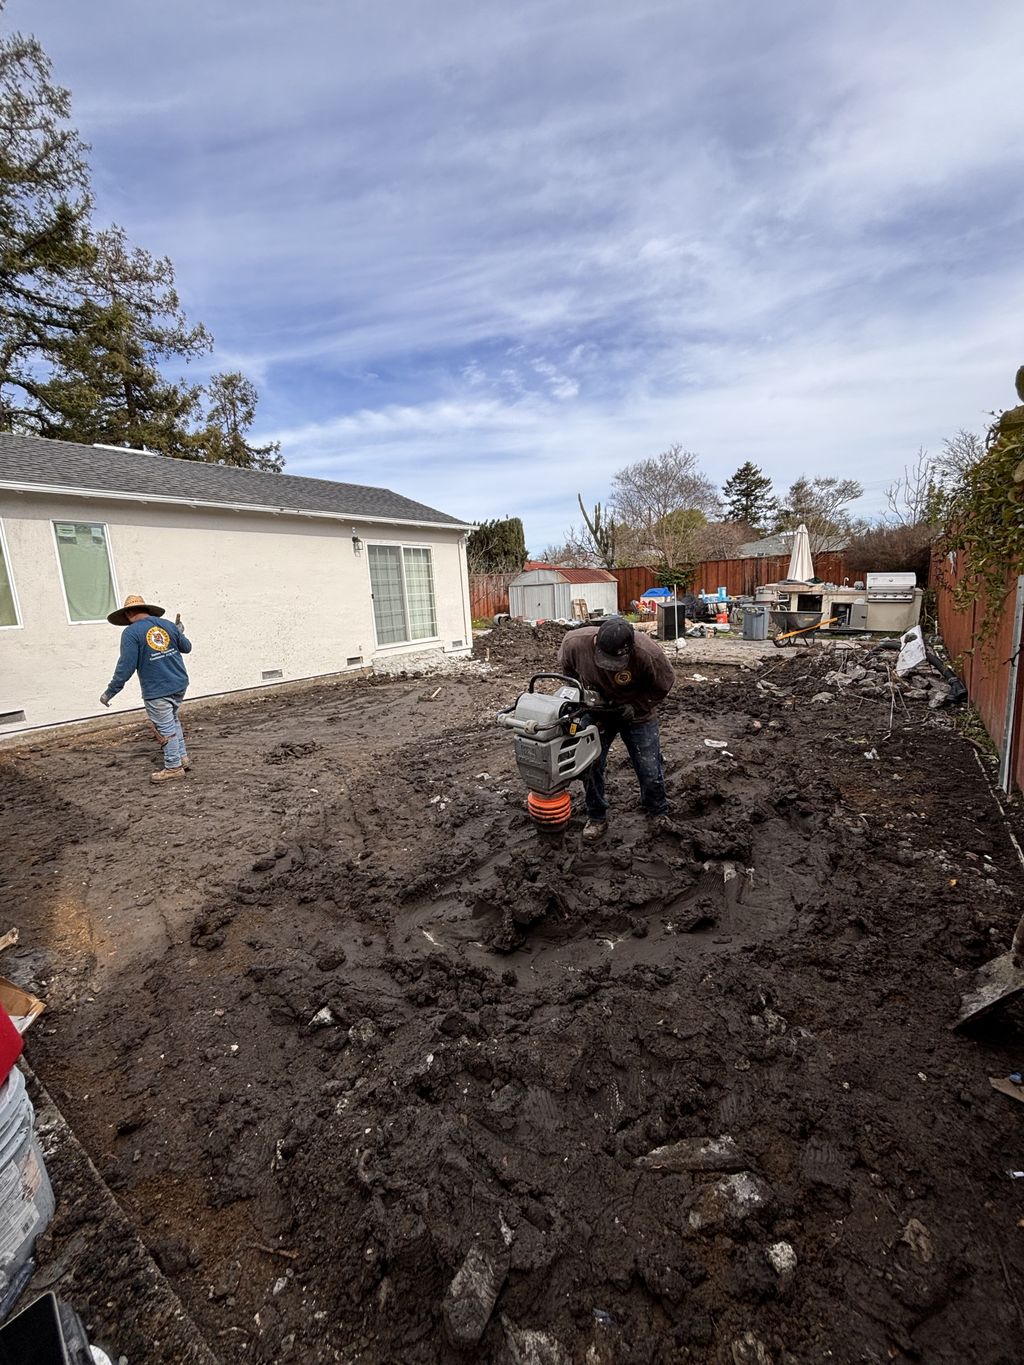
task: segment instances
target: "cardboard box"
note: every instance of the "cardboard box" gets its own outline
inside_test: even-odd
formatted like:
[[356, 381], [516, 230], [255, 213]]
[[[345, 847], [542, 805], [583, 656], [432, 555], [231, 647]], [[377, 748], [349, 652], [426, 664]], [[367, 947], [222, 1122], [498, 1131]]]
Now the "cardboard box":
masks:
[[35, 996], [23, 990], [0, 976], [0, 1005], [7, 1013], [20, 1034], [24, 1035], [31, 1025], [45, 1010], [45, 1004]]

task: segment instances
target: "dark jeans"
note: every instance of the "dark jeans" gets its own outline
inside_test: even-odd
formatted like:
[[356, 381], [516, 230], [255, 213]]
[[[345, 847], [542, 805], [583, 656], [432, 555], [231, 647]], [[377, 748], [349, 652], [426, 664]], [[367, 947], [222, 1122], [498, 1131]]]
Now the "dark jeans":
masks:
[[583, 778], [588, 816], [597, 821], [605, 818], [608, 807], [605, 795], [605, 775], [608, 751], [616, 736], [621, 734], [639, 782], [642, 808], [650, 815], [661, 815], [669, 810], [664, 781], [664, 763], [660, 748], [659, 726], [656, 717], [642, 723], [628, 723], [616, 718], [602, 721], [601, 755], [596, 763]]

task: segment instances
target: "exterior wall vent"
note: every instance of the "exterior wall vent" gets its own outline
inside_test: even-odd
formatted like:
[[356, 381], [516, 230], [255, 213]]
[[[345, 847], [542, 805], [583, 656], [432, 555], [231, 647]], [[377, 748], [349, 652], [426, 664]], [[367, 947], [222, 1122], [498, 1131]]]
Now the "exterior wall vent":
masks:
[[24, 710], [13, 710], [15, 711], [0, 712], [0, 725], [20, 723], [26, 721], [26, 714]]
[[347, 658], [347, 666], [352, 667], [361, 666], [363, 662], [362, 656], [352, 656]]
[[278, 680], [283, 678], [283, 671], [280, 669], [273, 669], [269, 670], [264, 670], [261, 675], [263, 681]]
[[464, 647], [464, 641], [461, 639], [457, 640], [454, 640], [451, 647], [454, 649]]

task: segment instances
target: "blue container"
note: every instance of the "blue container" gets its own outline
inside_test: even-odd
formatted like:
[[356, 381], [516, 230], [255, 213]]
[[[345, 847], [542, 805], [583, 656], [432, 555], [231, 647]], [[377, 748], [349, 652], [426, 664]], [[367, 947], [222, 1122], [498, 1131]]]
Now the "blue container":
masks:
[[717, 590], [717, 597], [719, 601], [723, 601], [727, 600], [728, 596], [727, 588], [724, 586], [719, 586]]

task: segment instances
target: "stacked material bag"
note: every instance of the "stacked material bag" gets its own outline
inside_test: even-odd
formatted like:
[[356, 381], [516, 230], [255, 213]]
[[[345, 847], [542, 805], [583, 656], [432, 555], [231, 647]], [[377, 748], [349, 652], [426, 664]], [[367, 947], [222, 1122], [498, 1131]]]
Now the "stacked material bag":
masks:
[[0, 1196], [0, 1323], [6, 1318], [32, 1274], [36, 1241], [49, 1224], [55, 1209], [54, 1196], [35, 1131], [35, 1116], [22, 1073], [14, 1064], [22, 1050], [22, 1038], [7, 1012], [0, 1007]]

